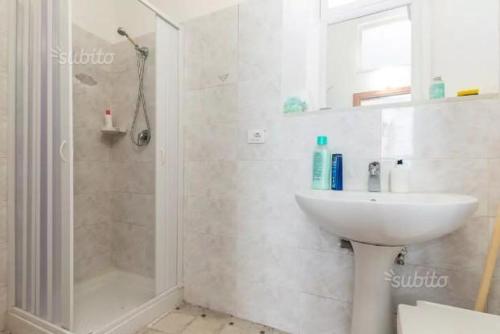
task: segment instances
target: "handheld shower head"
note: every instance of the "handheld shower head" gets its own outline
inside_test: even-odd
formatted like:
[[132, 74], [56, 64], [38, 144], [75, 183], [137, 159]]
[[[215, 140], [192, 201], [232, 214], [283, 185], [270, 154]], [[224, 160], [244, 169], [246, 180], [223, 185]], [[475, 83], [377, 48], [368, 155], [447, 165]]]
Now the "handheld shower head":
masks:
[[149, 49], [145, 47], [141, 47], [131, 38], [123, 27], [120, 27], [117, 29], [117, 33], [122, 36], [126, 37], [130, 42], [130, 43], [134, 45], [135, 49], [145, 57], [148, 57], [149, 51]]
[[128, 37], [128, 33], [126, 32], [124, 28], [120, 27], [117, 29], [117, 33], [122, 36]]

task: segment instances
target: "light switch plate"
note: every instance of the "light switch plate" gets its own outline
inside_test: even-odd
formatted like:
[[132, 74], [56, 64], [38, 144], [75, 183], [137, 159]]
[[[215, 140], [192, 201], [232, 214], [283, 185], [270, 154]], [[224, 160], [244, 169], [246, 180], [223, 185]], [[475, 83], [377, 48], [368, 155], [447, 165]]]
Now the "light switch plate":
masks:
[[253, 130], [248, 130], [248, 138], [247, 142], [250, 144], [264, 144], [266, 141], [266, 129], [251, 129]]

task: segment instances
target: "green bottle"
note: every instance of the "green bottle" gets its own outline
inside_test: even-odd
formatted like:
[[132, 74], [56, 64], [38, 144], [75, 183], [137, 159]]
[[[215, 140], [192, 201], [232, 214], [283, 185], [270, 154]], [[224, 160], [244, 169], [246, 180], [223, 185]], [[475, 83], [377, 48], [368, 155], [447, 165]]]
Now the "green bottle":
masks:
[[331, 155], [328, 148], [328, 138], [325, 136], [317, 136], [317, 145], [314, 151], [313, 156], [313, 167], [312, 188], [316, 190], [329, 190], [331, 186]]
[[435, 77], [431, 85], [430, 90], [430, 99], [432, 100], [437, 99], [441, 99], [445, 98], [445, 84], [441, 77]]

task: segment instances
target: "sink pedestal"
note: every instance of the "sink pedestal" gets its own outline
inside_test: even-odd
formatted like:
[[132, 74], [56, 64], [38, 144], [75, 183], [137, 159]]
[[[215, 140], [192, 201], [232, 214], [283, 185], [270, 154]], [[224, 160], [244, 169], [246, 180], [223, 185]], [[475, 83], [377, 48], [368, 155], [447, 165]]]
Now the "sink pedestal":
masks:
[[393, 333], [391, 293], [391, 282], [386, 279], [386, 275], [391, 269], [396, 257], [401, 251], [403, 247], [393, 247], [377, 246], [355, 242], [352, 242], [355, 258], [355, 281], [353, 307], [352, 325], [351, 334], [388, 334]]

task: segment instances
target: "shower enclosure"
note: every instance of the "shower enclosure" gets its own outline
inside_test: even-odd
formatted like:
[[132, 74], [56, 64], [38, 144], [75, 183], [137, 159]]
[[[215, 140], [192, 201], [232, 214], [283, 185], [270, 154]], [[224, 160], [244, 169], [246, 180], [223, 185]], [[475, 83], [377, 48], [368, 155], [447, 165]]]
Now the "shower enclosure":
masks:
[[[15, 36], [11, 44], [13, 49], [11, 119], [11, 155], [9, 191], [9, 215], [10, 239], [15, 241], [11, 251], [11, 270], [8, 326], [14, 331], [45, 329], [57, 333], [131, 333], [181, 301], [180, 229], [178, 223], [178, 196], [182, 175], [179, 165], [178, 134], [178, 71], [179, 29], [145, 0], [15, 0], [11, 9]], [[113, 125], [103, 128], [105, 113], [113, 115]]]

